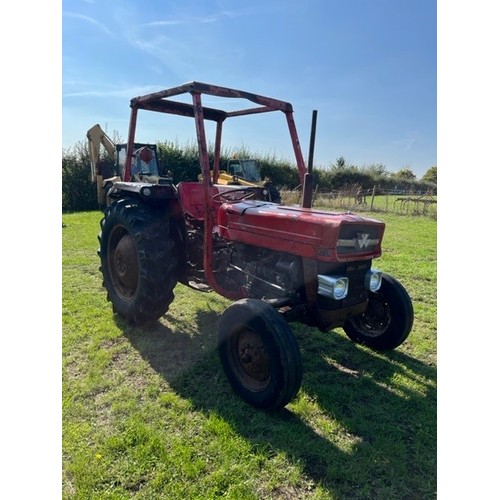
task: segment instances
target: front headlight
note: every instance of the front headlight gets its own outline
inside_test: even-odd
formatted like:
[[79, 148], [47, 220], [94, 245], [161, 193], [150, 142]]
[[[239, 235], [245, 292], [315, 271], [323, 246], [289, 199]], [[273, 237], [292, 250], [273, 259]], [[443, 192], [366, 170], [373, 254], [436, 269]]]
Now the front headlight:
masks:
[[318, 275], [318, 294], [337, 300], [342, 300], [347, 296], [348, 292], [348, 287], [349, 281], [347, 277], [334, 276], [328, 275]]
[[334, 299], [339, 300], [340, 300], [346, 297], [348, 293], [348, 279], [346, 278], [339, 278], [335, 283], [334, 287], [333, 292]]
[[371, 269], [366, 273], [365, 278], [365, 288], [372, 292], [376, 292], [380, 289], [382, 282], [382, 272], [376, 269]]

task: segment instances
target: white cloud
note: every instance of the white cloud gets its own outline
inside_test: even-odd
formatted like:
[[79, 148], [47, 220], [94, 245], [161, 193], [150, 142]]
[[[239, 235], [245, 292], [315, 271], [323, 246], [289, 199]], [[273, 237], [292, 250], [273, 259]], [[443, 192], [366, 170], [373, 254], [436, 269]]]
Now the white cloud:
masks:
[[[130, 98], [134, 96], [143, 95], [161, 90], [161, 86], [147, 85], [149, 86], [139, 86], [131, 87], [129, 86], [105, 88], [93, 89], [85, 89], [66, 92], [63, 92], [63, 97], [86, 97], [90, 96], [95, 97], [107, 97]], [[63, 85], [74, 85], [79, 82], [63, 82]], [[82, 85], [93, 86], [85, 82], [80, 82]]]
[[68, 17], [81, 20], [98, 27], [100, 29], [105, 33], [112, 36], [112, 32], [102, 23], [91, 17], [76, 13], [70, 12], [64, 12], [63, 15], [64, 17]]
[[399, 139], [393, 141], [394, 146], [400, 148], [405, 151], [410, 151], [415, 143], [418, 141], [418, 137], [416, 133], [407, 133], [405, 138]]
[[170, 26], [184, 24], [202, 23], [203, 24], [215, 22], [219, 19], [215, 16], [207, 16], [205, 17], [187, 17], [183, 19], [178, 19], [159, 21], [155, 21], [147, 23], [146, 22], [146, 26], [160, 27], [165, 26]]

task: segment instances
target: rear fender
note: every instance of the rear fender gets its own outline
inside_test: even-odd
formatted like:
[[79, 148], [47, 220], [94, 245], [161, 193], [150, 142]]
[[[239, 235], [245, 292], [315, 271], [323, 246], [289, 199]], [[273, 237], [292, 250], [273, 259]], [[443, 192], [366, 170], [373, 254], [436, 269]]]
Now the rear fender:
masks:
[[[204, 188], [204, 184], [200, 182], [196, 182], [182, 181], [176, 186], [177, 188], [180, 204], [183, 211], [196, 220], [203, 221], [204, 219], [207, 208], [207, 204], [205, 200]], [[219, 192], [216, 187], [211, 185], [210, 189], [213, 196]]]
[[[205, 199], [204, 184], [200, 182], [183, 181], [176, 185], [181, 206], [185, 213], [197, 220], [204, 221], [205, 214], [207, 210], [208, 203]], [[230, 185], [211, 185], [209, 189], [212, 197], [222, 192], [244, 188], [246, 186]], [[213, 204], [216, 210], [223, 204], [223, 199], [214, 199]], [[249, 187], [256, 187], [253, 185], [249, 185]]]

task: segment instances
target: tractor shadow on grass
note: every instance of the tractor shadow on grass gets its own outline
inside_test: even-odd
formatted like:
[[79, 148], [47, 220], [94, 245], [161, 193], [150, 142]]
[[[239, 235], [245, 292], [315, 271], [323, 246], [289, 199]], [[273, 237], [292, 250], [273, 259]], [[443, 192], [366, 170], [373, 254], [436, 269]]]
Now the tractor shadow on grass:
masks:
[[232, 391], [221, 368], [216, 350], [216, 328], [219, 315], [214, 311], [198, 311], [195, 324], [187, 325], [171, 315], [147, 327], [132, 327], [118, 324], [132, 344], [157, 373], [161, 374], [176, 393], [191, 402], [198, 411], [220, 416], [240, 435], [250, 442], [255, 450], [271, 458], [282, 451], [289, 461], [299, 466], [305, 477], [328, 490], [334, 498], [434, 498], [436, 490], [436, 369], [397, 350], [389, 353], [374, 353], [353, 343], [341, 334], [320, 332], [314, 328], [294, 327], [301, 351], [304, 371], [302, 386], [297, 398], [286, 408], [272, 413], [257, 410], [241, 401]]

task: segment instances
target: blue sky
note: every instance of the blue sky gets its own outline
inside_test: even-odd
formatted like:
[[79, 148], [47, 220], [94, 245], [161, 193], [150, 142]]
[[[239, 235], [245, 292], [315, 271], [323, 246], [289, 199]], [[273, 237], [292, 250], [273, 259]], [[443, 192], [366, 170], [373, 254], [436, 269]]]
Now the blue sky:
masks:
[[[303, 153], [307, 157], [312, 109], [318, 110], [315, 162], [316, 166], [327, 166], [342, 156], [350, 163], [360, 166], [381, 163], [392, 172], [408, 166], [420, 178], [430, 166], [437, 165], [436, 136], [436, 5], [435, 0], [309, 0], [273, 0], [245, 2], [240, 0], [164, 1], [62, 0], [62, 147], [70, 147], [83, 140], [89, 127], [98, 122], [111, 134], [116, 131], [124, 140], [127, 136], [130, 98], [194, 80], [242, 89], [292, 102]], [[267, 115], [235, 120], [225, 127], [224, 143], [228, 148], [244, 146], [256, 153], [293, 159], [284, 116]], [[176, 140], [182, 145], [195, 136], [193, 120], [144, 113], [139, 115], [138, 141]]]

